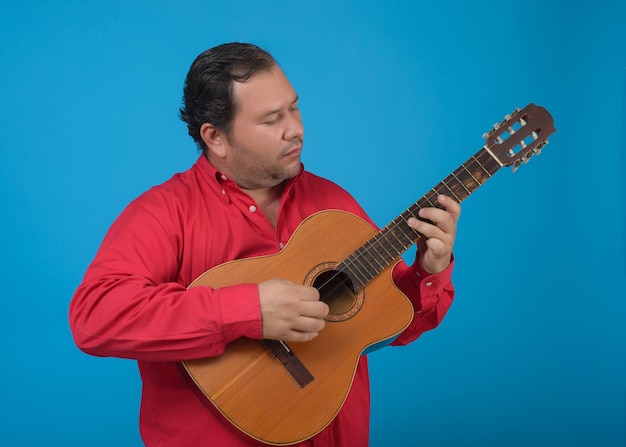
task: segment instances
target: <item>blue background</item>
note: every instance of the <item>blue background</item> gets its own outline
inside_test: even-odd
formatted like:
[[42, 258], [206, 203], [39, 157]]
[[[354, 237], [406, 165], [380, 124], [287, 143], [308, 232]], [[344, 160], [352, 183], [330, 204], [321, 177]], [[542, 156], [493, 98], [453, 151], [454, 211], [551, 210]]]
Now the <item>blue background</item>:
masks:
[[0, 8], [0, 189], [2, 200], [2, 308], [0, 315], [2, 406], [0, 446], [140, 446], [137, 424], [140, 383], [134, 361], [88, 357], [74, 347], [67, 323], [67, 305], [110, 223], [130, 200], [149, 187], [192, 165], [198, 153], [177, 115], [184, 77], [197, 53], [225, 41], [252, 41], [272, 51], [299, 92], [306, 131], [304, 162], [310, 170], [334, 180], [350, 191], [381, 226], [388, 222], [483, 146], [482, 134], [514, 108], [534, 102], [549, 109], [559, 129], [541, 155], [512, 175], [508, 169], [496, 176], [464, 203], [456, 248], [456, 302], [440, 327], [409, 347], [385, 349], [370, 355], [373, 397], [371, 446], [624, 446], [626, 442], [626, 374], [624, 198], [625, 4], [617, 1], [574, 2], [560, 1], [312, 1], [238, 2], [126, 1], [60, 1], [3, 2]]

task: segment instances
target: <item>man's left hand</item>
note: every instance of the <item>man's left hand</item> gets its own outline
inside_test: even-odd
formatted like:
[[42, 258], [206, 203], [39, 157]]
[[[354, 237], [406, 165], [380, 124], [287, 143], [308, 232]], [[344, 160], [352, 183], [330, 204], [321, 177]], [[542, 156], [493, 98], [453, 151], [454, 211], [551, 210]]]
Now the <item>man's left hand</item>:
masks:
[[443, 195], [438, 195], [437, 200], [443, 207], [443, 209], [432, 207], [424, 208], [419, 211], [419, 218], [430, 220], [433, 224], [414, 218], [408, 218], [407, 224], [423, 236], [418, 240], [419, 262], [422, 269], [429, 273], [434, 274], [441, 272], [450, 264], [456, 234], [457, 222], [459, 218], [461, 210], [459, 203], [447, 196]]

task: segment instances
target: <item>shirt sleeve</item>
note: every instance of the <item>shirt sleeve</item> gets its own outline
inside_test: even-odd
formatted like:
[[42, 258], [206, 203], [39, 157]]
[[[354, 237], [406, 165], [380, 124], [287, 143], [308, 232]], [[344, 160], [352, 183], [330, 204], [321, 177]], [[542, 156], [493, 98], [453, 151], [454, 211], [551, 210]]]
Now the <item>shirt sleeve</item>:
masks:
[[207, 286], [185, 287], [178, 278], [178, 272], [181, 231], [175, 230], [175, 219], [167, 220], [166, 216], [175, 214], [170, 209], [158, 216], [139, 205], [131, 204], [114, 222], [72, 299], [69, 311], [70, 326], [77, 346], [87, 353], [98, 356], [111, 356], [148, 361], [179, 361], [221, 355], [228, 343], [242, 336], [258, 339], [262, 339], [262, 327], [258, 288], [257, 284], [244, 284], [215, 289]]
[[395, 283], [406, 295], [412, 303], [414, 308], [414, 318], [408, 327], [393, 341], [392, 345], [405, 345], [413, 341], [426, 331], [436, 328], [442, 320], [450, 307], [454, 298], [455, 293], [451, 278], [454, 265], [454, 257], [447, 268], [438, 274], [430, 274], [421, 268], [417, 259], [413, 265], [409, 266], [403, 262], [397, 265], [393, 272], [393, 278]]

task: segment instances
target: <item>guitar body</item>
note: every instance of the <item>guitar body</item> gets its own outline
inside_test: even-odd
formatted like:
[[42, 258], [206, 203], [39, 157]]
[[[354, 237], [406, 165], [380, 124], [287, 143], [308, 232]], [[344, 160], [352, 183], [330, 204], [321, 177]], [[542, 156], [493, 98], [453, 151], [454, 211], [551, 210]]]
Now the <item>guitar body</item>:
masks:
[[[310, 438], [324, 429], [341, 409], [352, 383], [359, 358], [366, 348], [394, 337], [409, 325], [413, 317], [413, 306], [392, 281], [392, 270], [400, 258], [358, 292], [342, 291], [336, 296], [325, 328], [310, 342], [289, 344], [289, 348], [314, 378], [302, 387], [262, 341], [242, 338], [230, 343], [222, 356], [183, 362], [184, 367], [197, 386], [224, 416], [239, 429], [257, 440], [276, 445], [292, 444]], [[304, 220], [282, 251], [273, 255], [232, 261], [213, 268], [194, 281], [190, 286], [210, 286], [216, 288], [242, 283], [256, 283], [275, 278], [281, 278], [295, 283], [312, 285], [319, 274], [328, 271], [377, 233], [368, 223], [349, 213], [341, 211], [321, 211]]]

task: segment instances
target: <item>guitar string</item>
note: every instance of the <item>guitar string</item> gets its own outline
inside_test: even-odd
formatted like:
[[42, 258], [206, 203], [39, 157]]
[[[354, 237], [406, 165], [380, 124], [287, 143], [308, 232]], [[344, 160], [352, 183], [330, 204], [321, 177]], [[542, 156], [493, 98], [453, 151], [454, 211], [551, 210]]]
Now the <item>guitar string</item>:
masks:
[[[454, 178], [457, 182], [466, 192], [465, 197], [459, 198], [448, 185], [445, 179], [438, 185], [431, 189], [436, 195], [442, 194], [435, 189], [441, 185], [448, 189], [459, 203], [470, 195], [496, 173], [502, 166], [509, 166], [513, 163], [504, 164], [497, 158], [491, 150], [494, 146], [490, 147], [486, 144], [483, 148], [453, 172], [447, 179]], [[371, 249], [375, 250], [380, 257], [380, 253], [375, 246], [381, 246], [387, 254], [391, 254], [383, 244], [378, 242], [378, 238], [385, 238], [389, 232], [397, 239], [395, 232], [402, 224], [406, 224], [404, 217], [407, 213], [414, 217], [412, 209], [416, 207], [419, 214], [420, 202], [424, 201], [433, 206], [437, 206], [436, 197], [433, 198], [435, 203], [429, 198], [430, 190], [397, 218], [381, 230], [367, 242], [340, 263], [345, 264], [347, 269], [350, 270], [350, 263], [360, 262], [359, 251], [363, 248], [365, 254], [371, 253]], [[509, 132], [509, 136], [517, 132], [520, 143], [529, 135], [520, 137], [520, 130], [512, 131], [510, 126], [506, 128], [502, 125], [517, 122], [524, 128], [529, 124], [527, 115], [523, 115], [524, 111], [517, 109], [515, 117], [507, 116], [498, 128], [494, 127], [494, 132], [489, 135], [492, 139], [499, 133]], [[422, 236], [414, 230], [415, 239], [410, 238], [411, 244], [405, 246], [398, 240], [404, 248], [384, 267], [376, 260], [381, 269], [377, 270], [375, 266], [371, 265], [374, 269], [375, 275], [369, 279], [365, 278], [362, 287], [386, 268], [399, 256]], [[537, 136], [543, 132], [537, 130], [531, 133], [534, 140], [528, 148], [524, 142], [523, 148], [528, 152], [538, 145], [548, 143], [546, 138], [540, 143]], [[463, 174], [462, 170], [466, 172], [476, 184], [469, 187], [463, 182], [471, 180], [464, 174], [464, 181], [459, 180], [457, 174]], [[337, 272], [320, 286], [320, 289], [328, 285], [331, 281], [335, 281], [342, 272]], [[329, 292], [334, 293], [341, 286], [336, 286]], [[469, 167], [479, 168], [473, 172]], [[486, 176], [483, 181], [482, 171]], [[499, 132], [495, 131], [501, 128], [503, 130]], [[351, 271], [357, 280], [356, 274]], [[401, 234], [407, 236], [402, 230]], [[498, 143], [502, 143], [501, 138]], [[478, 159], [483, 156], [483, 160]], [[350, 258], [355, 258], [351, 262]]]
[[[486, 155], [487, 161], [493, 161], [487, 153], [481, 150], [475, 155], [457, 169], [457, 171], [464, 170], [468, 173], [476, 183], [476, 185], [473, 190], [469, 190], [464, 184], [463, 187], [467, 192], [467, 197], [480, 186], [498, 170], [499, 166], [491, 173], [484, 167], [485, 161], [484, 159], [482, 164], [478, 159], [481, 155]], [[374, 240], [383, 235], [382, 233], [388, 230], [387, 233], [391, 232], [391, 234], [395, 236], [393, 232], [395, 230], [401, 225], [405, 223], [404, 219], [396, 218], [396, 220], [392, 221], [388, 226], [382, 229], [377, 235], [372, 238], [365, 244], [361, 247], [369, 246], [372, 247], [381, 246], [389, 254], [390, 254], [385, 245], [379, 243], [375, 243]], [[436, 189], [439, 185], [434, 188], [421, 199], [405, 211], [401, 216], [408, 213], [415, 217], [411, 209], [417, 205], [419, 209], [419, 202], [424, 201], [432, 206], [436, 206], [431, 199], [435, 199], [434, 195], [441, 194]], [[358, 276], [350, 268], [350, 264], [355, 265], [356, 261], [360, 262], [366, 256], [359, 256], [358, 251], [359, 249], [343, 261], [344, 264], [347, 261], [346, 267], [353, 275]], [[488, 176], [481, 184], [467, 167], [478, 167]], [[322, 289], [332, 282], [337, 280], [341, 273], [342, 272], [337, 272], [323, 283], [319, 288]], [[404, 250], [398, 252], [392, 260], [393, 261], [421, 237], [419, 233], [415, 232], [416, 239], [411, 241], [411, 243], [408, 247], [403, 245]], [[453, 191], [448, 185], [445, 179], [439, 184], [446, 187], [451, 192]], [[336, 292], [342, 285], [337, 285], [330, 290], [329, 294]], [[373, 278], [368, 279], [365, 277], [366, 281], [361, 281], [364, 285]], [[375, 276], [390, 264], [390, 261], [384, 268], [377, 272]], [[455, 179], [459, 184], [460, 182], [455, 174]], [[368, 250], [365, 250], [365, 254], [372, 252]], [[455, 198], [460, 199], [455, 195], [454, 193]], [[352, 262], [349, 258], [353, 258]]]
[[[483, 148], [458, 168], [449, 176], [450, 180], [445, 179], [411, 206], [362, 246], [340, 263], [346, 263], [346, 267], [352, 274], [356, 276], [355, 272], [350, 269], [350, 264], [355, 265], [355, 262], [361, 262], [362, 258], [367, 262], [365, 255], [361, 256], [358, 253], [360, 249], [368, 245], [372, 247], [378, 246], [383, 248], [387, 253], [391, 255], [384, 244], [376, 243], [375, 240], [380, 237], [384, 238], [386, 234], [390, 234], [397, 238], [393, 231], [398, 229], [400, 225], [405, 224], [405, 219], [400, 218], [407, 213], [417, 218], [411, 209], [417, 207], [417, 213], [421, 209], [420, 202], [424, 201], [433, 206], [440, 207], [436, 200], [436, 196], [442, 193], [435, 190], [441, 185], [450, 191], [459, 202], [459, 203], [470, 195], [496, 172], [500, 167], [484, 148]], [[386, 266], [379, 270], [370, 264], [370, 267], [374, 267], [376, 274], [369, 279], [365, 276], [366, 281], [361, 281], [363, 286], [387, 267], [399, 256], [423, 236], [413, 230], [416, 237], [409, 246], [405, 246], [398, 240], [405, 249], [398, 252]], [[462, 170], [466, 171], [477, 184], [473, 189], [468, 189], [459, 179], [455, 172]], [[468, 193], [465, 197], [460, 199], [447, 184], [452, 180], [451, 176]], [[342, 272], [336, 272], [321, 285], [317, 288], [319, 290], [338, 280]], [[483, 172], [488, 176], [482, 183], [472, 174], [472, 167]], [[331, 295], [342, 287], [342, 284], [337, 284], [326, 293]], [[485, 165], [491, 161], [495, 168], [492, 173]], [[477, 159], [482, 156], [485, 158], [482, 163]], [[366, 249], [365, 253], [371, 253], [370, 249]], [[469, 181], [469, 176], [464, 179]], [[350, 258], [355, 258], [351, 262]], [[404, 232], [401, 233], [406, 236]]]
[[[439, 195], [442, 192], [435, 189], [441, 186], [445, 187], [459, 203], [470, 195], [501, 167], [505, 165], [493, 155], [493, 153], [486, 144], [481, 150], [449, 175], [447, 179], [445, 179], [431, 191]], [[406, 246], [397, 238], [395, 231], [400, 225], [404, 223], [404, 219], [401, 220], [399, 219], [392, 221], [393, 225], [389, 225], [379, 232], [379, 237], [383, 231], [390, 230], [383, 236], [384, 239], [386, 237], [386, 234], [392, 234], [402, 246], [405, 249], [398, 252], [396, 257], [400, 255], [421, 237], [417, 232], [414, 240], [410, 238], [411, 244], [409, 246]], [[420, 201], [427, 201], [431, 206], [439, 207], [438, 204], [430, 200], [429, 196], [430, 192], [412, 206], [408, 208], [401, 216], [406, 215], [407, 213], [416, 218], [411, 209], [417, 206], [419, 212]], [[465, 191], [465, 197], [460, 198], [448, 185], [450, 181], [455, 180], [455, 183], [453, 184], [461, 186]], [[372, 238], [363, 247], [367, 248], [364, 250], [365, 254], [371, 253], [369, 249], [370, 247], [374, 247], [375, 250], [376, 245], [382, 245], [383, 249], [388, 253], [389, 253], [385, 245], [377, 244], [373, 242], [377, 237]], [[349, 261], [346, 267], [349, 268], [349, 264], [350, 262], [354, 265], [359, 262], [362, 264], [361, 259], [365, 259], [365, 257], [359, 257], [358, 251], [354, 253], [354, 259], [352, 261], [349, 261], [352, 255], [344, 261]], [[479, 173], [481, 171], [488, 176], [482, 183], [472, 172], [468, 167], [479, 167], [479, 171], [475, 171], [479, 178], [483, 178]], [[465, 182], [470, 181], [470, 178], [462, 172], [468, 173], [475, 185], [469, 185], [469, 189]], [[533, 146], [539, 143], [536, 141], [538, 139], [533, 135], [534, 141]], [[328, 284], [328, 282], [335, 279], [337, 275], [333, 276], [324, 285]], [[528, 124], [527, 122], [522, 123], [522, 127]], [[404, 231], [401, 231], [401, 234], [407, 236]], [[463, 180], [459, 180], [459, 177], [463, 177]], [[370, 281], [366, 278], [365, 282]], [[483, 160], [478, 159], [482, 157]], [[491, 167], [487, 165], [491, 164]], [[370, 267], [373, 267], [370, 263]], [[335, 291], [336, 288], [331, 291]], [[376, 274], [380, 273], [379, 271]]]

